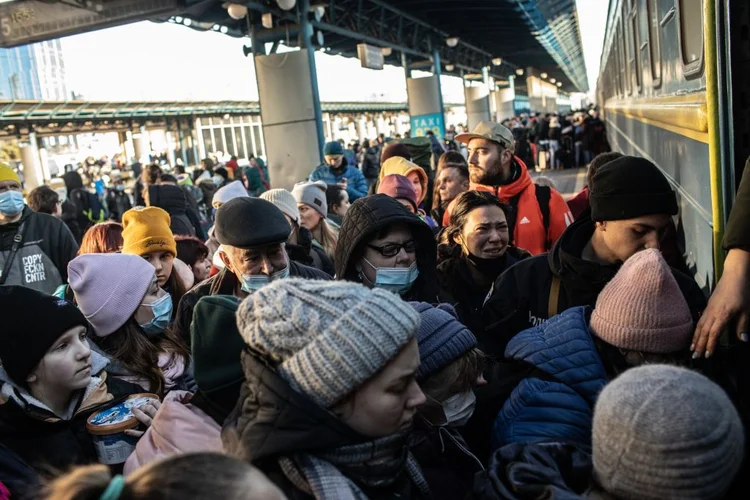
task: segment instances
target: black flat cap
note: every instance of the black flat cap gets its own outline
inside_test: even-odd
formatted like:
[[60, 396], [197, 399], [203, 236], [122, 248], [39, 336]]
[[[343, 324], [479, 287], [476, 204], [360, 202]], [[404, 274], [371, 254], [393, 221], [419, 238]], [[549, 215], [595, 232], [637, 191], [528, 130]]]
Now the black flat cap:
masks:
[[215, 221], [215, 236], [221, 244], [242, 248], [251, 248], [278, 243], [286, 242], [291, 232], [291, 227], [282, 212], [273, 204], [263, 199], [246, 197], [240, 197], [231, 200], [220, 207], [217, 211]]

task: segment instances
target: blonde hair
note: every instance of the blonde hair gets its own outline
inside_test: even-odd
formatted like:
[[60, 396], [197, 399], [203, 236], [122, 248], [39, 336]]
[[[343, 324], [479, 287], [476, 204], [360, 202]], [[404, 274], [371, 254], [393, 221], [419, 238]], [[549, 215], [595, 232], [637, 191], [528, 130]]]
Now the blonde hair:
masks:
[[327, 220], [326, 218], [322, 218], [319, 224], [321, 237], [318, 242], [323, 248], [329, 258], [334, 259], [335, 251], [339, 235], [339, 231], [332, 226]]
[[[281, 500], [285, 497], [259, 470], [249, 464], [229, 456], [216, 453], [194, 453], [174, 456], [145, 466], [126, 478], [119, 495], [118, 500], [178, 500], [189, 499], [214, 500], [247, 500], [261, 498], [265, 500]], [[41, 497], [48, 500], [98, 500], [113, 480], [122, 480], [113, 477], [107, 465], [90, 465], [76, 468], [51, 482], [43, 489]]]

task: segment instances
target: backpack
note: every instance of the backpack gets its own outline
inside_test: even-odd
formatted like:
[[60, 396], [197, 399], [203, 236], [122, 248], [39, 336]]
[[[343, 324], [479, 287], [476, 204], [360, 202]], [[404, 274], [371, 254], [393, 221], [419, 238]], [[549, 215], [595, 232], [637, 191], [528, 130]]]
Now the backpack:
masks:
[[[550, 187], [537, 185], [535, 183], [535, 194], [543, 219], [543, 224], [545, 231], [545, 238], [548, 234], [550, 225], [550, 210], [549, 206], [551, 198], [551, 191]], [[509, 204], [512, 208], [508, 222], [511, 236], [515, 229], [515, 225], [518, 212], [518, 203], [522, 192], [509, 199]], [[545, 247], [551, 248], [550, 242], [548, 240]]]

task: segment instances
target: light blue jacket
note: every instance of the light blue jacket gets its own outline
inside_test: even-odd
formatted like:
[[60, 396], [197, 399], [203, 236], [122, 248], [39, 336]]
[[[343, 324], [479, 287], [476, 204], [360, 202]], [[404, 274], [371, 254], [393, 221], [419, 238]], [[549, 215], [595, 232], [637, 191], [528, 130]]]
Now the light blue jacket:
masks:
[[322, 165], [313, 170], [309, 177], [309, 181], [322, 181], [329, 185], [333, 185], [339, 183], [344, 178], [348, 181], [346, 190], [349, 196], [349, 201], [352, 202], [367, 195], [368, 189], [367, 181], [361, 171], [357, 168], [348, 164], [342, 173], [337, 175], [328, 165]]

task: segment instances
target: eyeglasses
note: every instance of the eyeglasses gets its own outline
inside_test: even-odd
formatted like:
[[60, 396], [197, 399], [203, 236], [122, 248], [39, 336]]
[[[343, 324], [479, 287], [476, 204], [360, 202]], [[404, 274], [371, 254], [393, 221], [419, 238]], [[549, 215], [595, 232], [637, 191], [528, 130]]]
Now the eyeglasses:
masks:
[[411, 240], [400, 244], [398, 243], [390, 243], [382, 246], [378, 246], [367, 244], [368, 247], [379, 252], [379, 253], [385, 257], [395, 257], [400, 252], [402, 248], [408, 253], [414, 253], [417, 248], [417, 244], [415, 240]]

